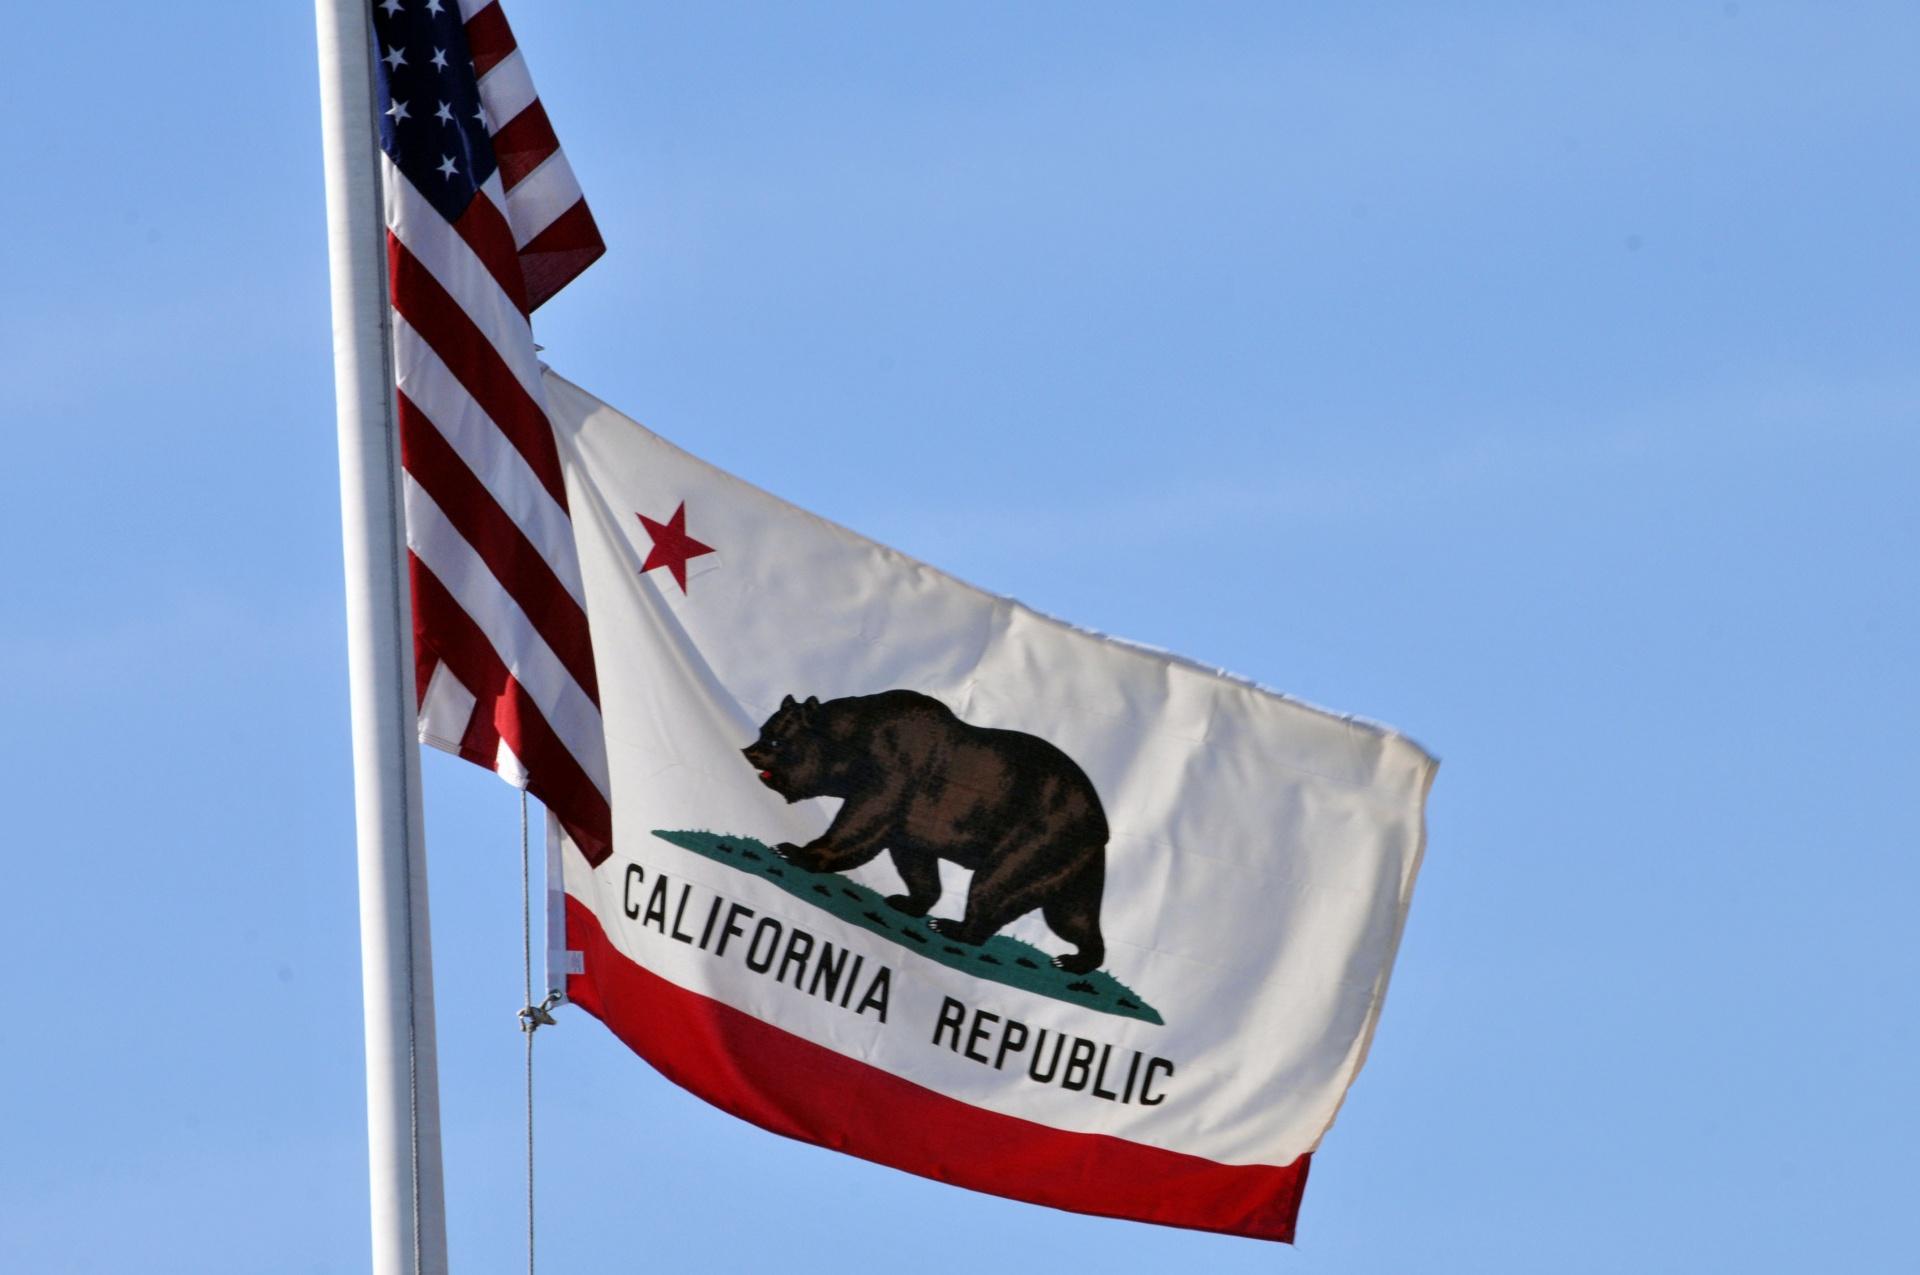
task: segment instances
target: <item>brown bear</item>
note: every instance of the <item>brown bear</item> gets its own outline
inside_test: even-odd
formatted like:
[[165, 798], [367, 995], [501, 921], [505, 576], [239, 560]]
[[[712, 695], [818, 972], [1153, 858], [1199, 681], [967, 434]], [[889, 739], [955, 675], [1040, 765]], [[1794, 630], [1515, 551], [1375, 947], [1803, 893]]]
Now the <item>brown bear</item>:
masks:
[[1029, 733], [967, 725], [939, 700], [907, 689], [870, 695], [798, 702], [789, 694], [743, 753], [764, 784], [790, 802], [817, 797], [841, 797], [843, 804], [824, 834], [802, 847], [786, 842], [774, 848], [784, 859], [813, 872], [840, 872], [865, 864], [887, 849], [908, 892], [887, 902], [910, 916], [924, 916], [941, 895], [938, 860], [946, 859], [974, 872], [962, 920], [931, 919], [933, 930], [960, 943], [977, 946], [1019, 916], [1039, 907], [1048, 926], [1077, 949], [1053, 962], [1064, 970], [1082, 974], [1098, 967], [1105, 956], [1099, 921], [1108, 826], [1099, 796], [1084, 772], [1060, 749]]

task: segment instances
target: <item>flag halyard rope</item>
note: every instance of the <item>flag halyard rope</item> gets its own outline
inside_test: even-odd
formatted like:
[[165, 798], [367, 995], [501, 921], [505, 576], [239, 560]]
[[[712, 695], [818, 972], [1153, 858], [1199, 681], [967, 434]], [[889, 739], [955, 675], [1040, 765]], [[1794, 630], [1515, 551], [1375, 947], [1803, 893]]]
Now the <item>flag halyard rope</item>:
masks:
[[535, 1275], [535, 1157], [534, 1094], [534, 1035], [539, 1027], [558, 1025], [550, 1012], [563, 1000], [557, 991], [549, 990], [538, 1005], [532, 999], [530, 862], [528, 798], [524, 788], [520, 793], [520, 839], [523, 940], [523, 979], [524, 1003], [517, 1016], [525, 1041], [525, 1159], [527, 1266], [528, 1275]]

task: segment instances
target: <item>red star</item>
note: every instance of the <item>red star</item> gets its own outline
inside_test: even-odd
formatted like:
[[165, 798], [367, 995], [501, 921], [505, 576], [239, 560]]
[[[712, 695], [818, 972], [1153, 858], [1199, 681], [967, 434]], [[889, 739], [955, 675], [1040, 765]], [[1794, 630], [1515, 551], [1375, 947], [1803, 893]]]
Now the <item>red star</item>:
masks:
[[686, 564], [690, 559], [714, 552], [713, 548], [688, 536], [685, 525], [685, 506], [683, 501], [666, 523], [660, 523], [642, 514], [635, 513], [654, 542], [642, 569], [642, 574], [664, 565], [685, 594], [687, 590]]

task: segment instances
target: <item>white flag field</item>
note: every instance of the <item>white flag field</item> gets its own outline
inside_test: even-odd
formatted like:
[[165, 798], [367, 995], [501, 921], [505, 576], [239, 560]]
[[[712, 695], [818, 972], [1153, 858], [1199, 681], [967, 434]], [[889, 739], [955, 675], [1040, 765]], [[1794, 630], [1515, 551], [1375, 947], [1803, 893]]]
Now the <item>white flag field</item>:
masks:
[[[551, 372], [545, 382], [578, 550], [603, 716], [613, 838], [597, 862], [550, 830], [551, 959], [568, 992], [673, 1081], [762, 1127], [949, 1182], [1078, 1211], [1291, 1240], [1309, 1160], [1364, 1060], [1377, 1023], [1420, 861], [1433, 758], [1400, 733], [1321, 710], [1169, 655], [1083, 631], [981, 590], [784, 502], [687, 454]], [[537, 700], [540, 669], [519, 673]]]

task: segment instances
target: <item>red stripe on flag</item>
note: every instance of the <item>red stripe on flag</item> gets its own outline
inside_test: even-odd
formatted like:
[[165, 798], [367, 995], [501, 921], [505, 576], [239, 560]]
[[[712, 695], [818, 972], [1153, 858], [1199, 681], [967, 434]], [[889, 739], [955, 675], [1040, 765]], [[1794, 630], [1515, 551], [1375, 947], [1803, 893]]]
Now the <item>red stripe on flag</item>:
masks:
[[1311, 1156], [1307, 1153], [1288, 1166], [1226, 1165], [1105, 1135], [1072, 1133], [973, 1106], [793, 1035], [723, 1003], [680, 988], [630, 960], [613, 945], [590, 910], [570, 895], [566, 900], [567, 946], [584, 954], [585, 973], [569, 977], [567, 995], [603, 1022], [668, 1079], [724, 1110], [778, 1134], [979, 1191], [1084, 1213], [1291, 1243]]
[[[424, 564], [409, 554], [416, 645], [430, 646], [460, 683], [476, 696], [477, 705], [490, 707], [493, 732], [484, 738], [503, 740], [528, 773], [528, 790], [560, 818], [591, 864], [597, 865], [611, 855], [611, 822], [609, 804], [504, 663], [485, 634]], [[463, 738], [460, 755], [492, 770], [498, 757], [493, 749], [477, 754]], [[487, 745], [476, 737], [472, 745], [477, 749]]]
[[404, 470], [417, 481], [516, 603], [586, 696], [598, 707], [597, 684], [586, 614], [541, 553], [500, 506], [418, 406], [402, 391], [397, 396]]
[[524, 387], [489, 340], [416, 257], [390, 232], [388, 236], [392, 305], [425, 340], [525, 460], [542, 485], [564, 510], [566, 506], [565, 488], [556, 446], [544, 411]]
[[472, 200], [460, 217], [451, 224], [523, 317], [529, 314], [523, 272], [511, 227], [504, 212], [492, 199], [483, 193]]
[[520, 249], [521, 261], [530, 309], [537, 309], [587, 268], [605, 252], [605, 245], [585, 201], [581, 198]]
[[[427, 644], [416, 640], [414, 648], [416, 700], [415, 709], [417, 714], [423, 710], [430, 687], [432, 677], [439, 663], [438, 658]], [[416, 620], [416, 631], [419, 626]]]
[[471, 57], [476, 77], [483, 77], [499, 62], [512, 54], [517, 46], [501, 5], [497, 3], [491, 3], [468, 19], [464, 25]]
[[541, 101], [535, 99], [517, 117], [493, 134], [494, 151], [504, 187], [510, 191], [530, 172], [559, 150], [559, 143]]
[[490, 671], [497, 685], [481, 687], [476, 702], [476, 710], [471, 715], [459, 742], [457, 754], [465, 759], [478, 762], [490, 769], [497, 767], [502, 736], [491, 712], [481, 710], [481, 706], [494, 707], [509, 681], [505, 668], [501, 667]]

